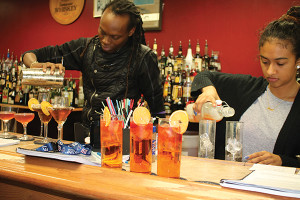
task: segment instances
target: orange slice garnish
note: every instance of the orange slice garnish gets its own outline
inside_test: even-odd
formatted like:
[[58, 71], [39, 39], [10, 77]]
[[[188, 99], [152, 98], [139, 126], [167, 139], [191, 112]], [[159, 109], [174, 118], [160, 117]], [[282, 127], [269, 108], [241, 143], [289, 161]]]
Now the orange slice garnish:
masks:
[[109, 125], [111, 121], [111, 115], [109, 110], [107, 106], [104, 108], [103, 117], [104, 121], [105, 119], [105, 126], [109, 126]]
[[169, 120], [170, 126], [173, 127], [180, 127], [180, 134], [183, 134], [187, 130], [189, 122], [189, 118], [187, 112], [183, 110], [178, 110], [174, 112], [173, 112], [170, 117]]
[[37, 99], [33, 98], [31, 98], [28, 102], [28, 108], [32, 111], [34, 111], [32, 107], [34, 105], [39, 105], [39, 101]]
[[148, 109], [145, 107], [139, 106], [141, 107], [137, 107], [134, 111], [133, 114], [133, 122], [138, 125], [145, 125], [149, 123], [151, 119], [151, 115]]
[[49, 102], [45, 101], [41, 102], [41, 109], [44, 114], [48, 116], [50, 115], [49, 111], [48, 110], [49, 107], [53, 107]]

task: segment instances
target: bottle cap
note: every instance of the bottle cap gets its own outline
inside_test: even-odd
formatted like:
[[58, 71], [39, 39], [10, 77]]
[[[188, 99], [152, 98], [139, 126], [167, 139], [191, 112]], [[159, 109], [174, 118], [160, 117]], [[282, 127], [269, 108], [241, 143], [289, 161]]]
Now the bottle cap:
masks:
[[224, 117], [231, 117], [235, 114], [235, 110], [231, 107], [224, 107], [222, 112], [223, 112]]
[[222, 104], [222, 100], [216, 100], [216, 102], [217, 106], [221, 106]]

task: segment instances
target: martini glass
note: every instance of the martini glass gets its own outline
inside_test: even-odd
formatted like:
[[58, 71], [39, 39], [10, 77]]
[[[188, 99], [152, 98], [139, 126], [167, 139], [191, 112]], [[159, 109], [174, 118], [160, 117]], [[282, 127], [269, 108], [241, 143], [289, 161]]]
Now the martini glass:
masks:
[[[41, 126], [41, 132], [40, 136], [42, 136], [42, 127], [44, 127], [44, 137], [40, 137], [42, 138], [33, 142], [36, 144], [46, 144], [53, 141], [51, 138], [48, 138], [48, 124], [52, 118], [52, 116], [51, 114], [47, 116], [43, 111], [42, 112], [41, 106], [40, 104], [38, 105], [33, 105], [33, 110], [37, 111], [42, 125]], [[44, 89], [40, 91], [38, 96], [38, 100], [41, 104], [41, 102], [45, 101], [49, 102], [50, 96], [48, 91]]]
[[31, 136], [28, 136], [27, 133], [27, 124], [33, 120], [34, 118], [34, 113], [15, 113], [14, 116], [16, 121], [20, 122], [23, 126], [24, 132], [23, 131], [23, 136], [18, 138], [19, 140], [24, 141], [30, 141], [35, 139]]
[[74, 108], [73, 107], [69, 107], [68, 103], [68, 99], [67, 99], [64, 97], [55, 97], [57, 98], [55, 104], [54, 103], [53, 107], [49, 107], [47, 108], [50, 113], [58, 124], [57, 128], [58, 130], [58, 140], [63, 140], [63, 126], [69, 115]]
[[2, 138], [10, 139], [13, 138], [17, 137], [8, 133], [8, 121], [14, 118], [15, 112], [11, 111], [0, 111], [0, 118], [3, 122], [3, 132], [4, 133], [0, 134], [1, 139]]

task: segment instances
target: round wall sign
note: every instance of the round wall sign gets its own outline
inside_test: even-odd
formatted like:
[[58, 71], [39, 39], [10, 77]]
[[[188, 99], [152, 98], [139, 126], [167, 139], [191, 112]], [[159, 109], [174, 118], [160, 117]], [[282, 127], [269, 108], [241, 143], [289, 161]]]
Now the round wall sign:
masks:
[[52, 16], [58, 23], [66, 25], [67, 24], [73, 23], [80, 15], [83, 9], [85, 0], [50, 0], [49, 3], [50, 11]]

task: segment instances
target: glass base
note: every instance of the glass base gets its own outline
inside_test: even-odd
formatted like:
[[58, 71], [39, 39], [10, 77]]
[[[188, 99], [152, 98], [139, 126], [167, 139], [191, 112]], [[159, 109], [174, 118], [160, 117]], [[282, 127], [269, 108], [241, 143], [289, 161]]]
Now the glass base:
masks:
[[35, 139], [31, 136], [25, 135], [21, 136], [23, 137], [17, 138], [21, 141], [31, 141]]
[[50, 142], [54, 142], [54, 140], [50, 138], [41, 138], [43, 139], [36, 140], [35, 139], [34, 144], [46, 144]]
[[1, 135], [0, 133], [0, 138], [9, 139], [13, 139], [17, 138], [17, 136], [9, 134], [6, 134], [2, 133]]

